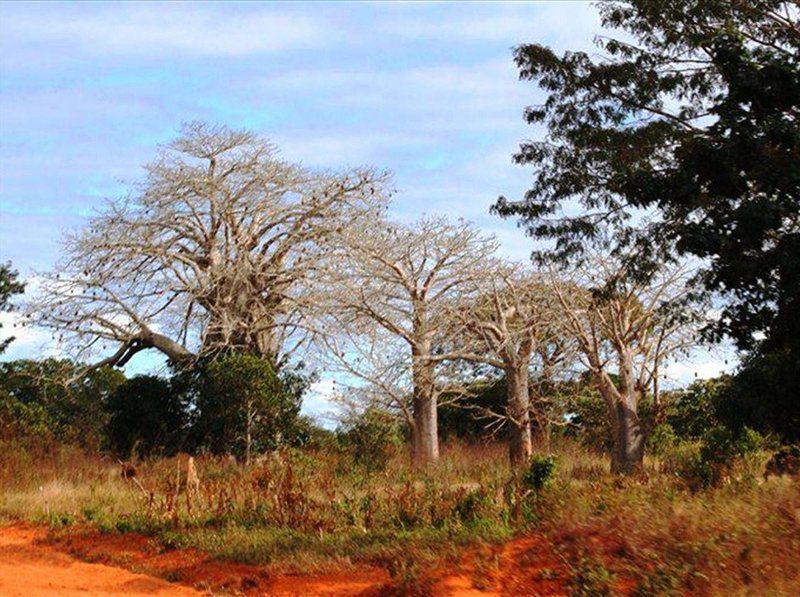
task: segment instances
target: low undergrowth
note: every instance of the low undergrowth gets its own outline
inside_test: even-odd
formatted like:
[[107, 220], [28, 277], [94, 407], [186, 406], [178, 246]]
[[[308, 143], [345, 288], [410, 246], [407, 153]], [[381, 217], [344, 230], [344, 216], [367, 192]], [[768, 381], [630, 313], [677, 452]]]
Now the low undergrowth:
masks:
[[[559, 569], [538, 570], [538, 576], [563, 580], [563, 590], [576, 595], [625, 593], [642, 595], [736, 591], [793, 592], [800, 584], [800, 488], [796, 479], [785, 477], [761, 481], [752, 459], [744, 469], [732, 471], [718, 486], [698, 488], [680, 477], [666, 459], [648, 462], [646, 479], [621, 480], [610, 475], [604, 459], [567, 443], [557, 449], [555, 457], [539, 457], [528, 474], [515, 478], [505, 463], [504, 446], [448, 446], [439, 465], [430, 471], [414, 471], [403, 453], [396, 453], [381, 472], [360, 466], [336, 450], [287, 451], [270, 455], [247, 468], [225, 459], [200, 457], [196, 462], [201, 482], [198, 490], [186, 484], [186, 456], [137, 463], [135, 481], [122, 479], [113, 460], [64, 454], [41, 455], [36, 468], [3, 477], [0, 516], [6, 520], [28, 519], [49, 524], [56, 531], [79, 523], [109, 533], [137, 532], [156, 538], [165, 549], [192, 547], [223, 559], [268, 566], [273, 570], [310, 573], [372, 564], [390, 570], [398, 582], [423, 592], [423, 580], [444, 563], [452, 569], [468, 553], [481, 554], [481, 584], [500, 583], [501, 547], [515, 536], [541, 536]], [[520, 555], [521, 574], [527, 566]]]

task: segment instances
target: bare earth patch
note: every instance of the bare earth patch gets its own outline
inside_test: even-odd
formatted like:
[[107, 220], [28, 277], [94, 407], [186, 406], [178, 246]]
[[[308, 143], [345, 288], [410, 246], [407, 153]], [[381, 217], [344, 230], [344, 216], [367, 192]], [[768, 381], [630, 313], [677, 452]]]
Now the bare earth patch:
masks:
[[73, 561], [80, 560], [107, 568], [116, 566], [142, 573], [168, 586], [172, 593], [180, 595], [178, 585], [189, 594], [224, 593], [285, 596], [304, 595], [377, 595], [389, 581], [389, 573], [377, 569], [311, 576], [271, 575], [266, 567], [225, 561], [210, 557], [197, 549], [165, 549], [153, 540], [135, 533], [120, 535], [103, 534], [93, 530], [74, 528], [68, 532], [49, 537], [46, 544], [39, 543], [27, 549], [34, 551], [41, 549]]
[[202, 594], [188, 587], [179, 587], [159, 578], [134, 573], [124, 569], [103, 564], [82, 562], [39, 541], [44, 533], [26, 525], [13, 525], [0, 528], [0, 594], [7, 596], [54, 596], [119, 594], [148, 596], [175, 595], [197, 595]]
[[[137, 595], [198, 595], [218, 592], [257, 595], [369, 595], [394, 594], [391, 580], [386, 570], [368, 569], [314, 576], [270, 575], [266, 567], [217, 560], [193, 549], [166, 550], [147, 537], [133, 533], [118, 535], [103, 534], [91, 529], [72, 528], [68, 531], [49, 536], [46, 530], [25, 524], [16, 524], [0, 528], [0, 592], [3, 596], [114, 594]], [[432, 594], [453, 596], [516, 594], [565, 595], [564, 571], [540, 539], [530, 537], [513, 541], [497, 551], [493, 565], [485, 565], [483, 556], [467, 553], [457, 573], [438, 571], [439, 581], [432, 586]], [[536, 574], [546, 567], [552, 574]], [[520, 570], [520, 560], [526, 565]]]

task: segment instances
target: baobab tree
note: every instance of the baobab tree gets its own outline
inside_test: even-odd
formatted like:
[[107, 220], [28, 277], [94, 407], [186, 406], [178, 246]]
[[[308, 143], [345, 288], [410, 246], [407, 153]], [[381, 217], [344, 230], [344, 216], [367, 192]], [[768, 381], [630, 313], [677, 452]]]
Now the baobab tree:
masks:
[[312, 280], [326, 267], [333, 244], [344, 226], [363, 226], [381, 215], [386, 206], [386, 175], [367, 168], [338, 173], [315, 171], [281, 160], [272, 144], [250, 132], [195, 123], [185, 126], [181, 136], [161, 150], [157, 158], [146, 166], [147, 176], [127, 197], [111, 202], [81, 230], [65, 237], [63, 260], [53, 272], [45, 275], [37, 298], [27, 308], [34, 323], [51, 329], [74, 348], [78, 359], [98, 354], [105, 355], [97, 364], [123, 365], [137, 352], [152, 348], [160, 351], [175, 363], [187, 363], [198, 357], [230, 350], [267, 357], [279, 367], [305, 340], [303, 319], [314, 306]]
[[[524, 267], [496, 260], [486, 270], [485, 275], [471, 282], [470, 292], [452, 305], [452, 320], [458, 328], [453, 337], [452, 355], [470, 362], [486, 364], [503, 372], [506, 382], [506, 403], [504, 413], [485, 413], [510, 427], [509, 452], [512, 466], [518, 467], [526, 465], [532, 453], [531, 415], [534, 409], [531, 399], [531, 367], [538, 367], [537, 376], [552, 379], [558, 366], [564, 362], [569, 354], [569, 342], [561, 319], [563, 310], [547, 279]], [[537, 421], [542, 424], [545, 413], [537, 413]]]
[[687, 353], [696, 342], [700, 323], [699, 312], [687, 302], [691, 295], [690, 276], [685, 265], [665, 265], [647, 275], [633, 269], [632, 265], [635, 261], [631, 255], [606, 253], [587, 250], [587, 257], [568, 273], [552, 273], [552, 286], [564, 313], [565, 325], [578, 343], [583, 363], [605, 402], [612, 436], [611, 472], [622, 474], [636, 474], [642, 470], [645, 444], [649, 431], [639, 418], [638, 406], [647, 395], [651, 393], [657, 414], [661, 407], [659, 380], [666, 362], [680, 353]]
[[320, 337], [325, 338], [330, 355], [338, 359], [346, 373], [384, 391], [386, 398], [407, 415], [412, 437], [414, 463], [424, 465], [438, 460], [437, 405], [443, 390], [452, 386], [442, 382], [443, 370], [455, 357], [445, 348], [452, 344], [448, 336], [455, 330], [448, 320], [453, 315], [447, 304], [456, 296], [469, 292], [470, 282], [482, 276], [496, 249], [496, 241], [465, 222], [451, 223], [443, 218], [424, 218], [410, 227], [379, 221], [370, 229], [348, 228], [342, 233], [348, 250], [342, 255], [341, 274], [330, 286], [329, 305], [323, 310], [331, 314]]

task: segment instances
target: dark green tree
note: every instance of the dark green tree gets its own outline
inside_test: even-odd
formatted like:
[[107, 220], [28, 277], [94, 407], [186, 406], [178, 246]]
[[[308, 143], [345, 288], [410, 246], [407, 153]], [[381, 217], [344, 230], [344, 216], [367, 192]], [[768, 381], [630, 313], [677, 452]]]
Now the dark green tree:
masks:
[[196, 407], [197, 413], [193, 431], [199, 447], [208, 449], [214, 453], [231, 453], [249, 462], [253, 453], [275, 448], [282, 444], [294, 442], [302, 397], [309, 380], [297, 371], [287, 370], [280, 375], [269, 360], [254, 355], [242, 354], [231, 354], [218, 357], [203, 365], [197, 377]]
[[[578, 259], [586, 243], [613, 230], [619, 245], [637, 247], [637, 264], [645, 270], [679, 253], [699, 257], [703, 266], [700, 277], [706, 291], [720, 300], [721, 317], [708, 331], [712, 340], [729, 335], [741, 349], [777, 362], [767, 355], [777, 353], [784, 368], [800, 368], [800, 12], [794, 2], [773, 0], [628, 0], [599, 3], [603, 25], [622, 34], [598, 39], [600, 53], [570, 52], [559, 54], [540, 44], [523, 44], [514, 51], [521, 78], [537, 82], [547, 95], [544, 103], [526, 109], [526, 120], [547, 130], [544, 140], [524, 142], [514, 160], [535, 167], [534, 185], [519, 202], [500, 197], [493, 209], [502, 216], [517, 216], [532, 236], [555, 242], [535, 253], [539, 259]], [[780, 386], [794, 394], [795, 413], [800, 406], [792, 387]], [[574, 215], [575, 200], [582, 208]], [[640, 225], [646, 215], [650, 224]]]
[[40, 361], [30, 360], [19, 360], [0, 363], [0, 433], [5, 437], [27, 438], [36, 441], [41, 445], [56, 443], [77, 445], [86, 449], [99, 450], [104, 442], [107, 418], [106, 403], [117, 387], [126, 380], [120, 371], [107, 367], [92, 370], [83, 378], [76, 375], [82, 368], [69, 360], [44, 359]]
[[109, 417], [107, 431], [109, 446], [115, 453], [125, 458], [134, 455], [141, 458], [156, 454], [163, 455], [172, 455], [180, 450], [186, 434], [187, 414], [182, 394], [176, 390], [168, 380], [156, 376], [140, 375], [126, 381], [118, 387], [107, 403], [107, 410]]
[[765, 353], [758, 353], [746, 358], [742, 368], [719, 393], [716, 402], [716, 415], [728, 427], [736, 431], [742, 431], [745, 427], [767, 434], [775, 434], [785, 443], [800, 442], [800, 365], [797, 358], [797, 353], [776, 350]]
[[674, 431], [677, 437], [683, 440], [698, 440], [711, 428], [719, 425], [718, 410], [722, 395], [726, 392], [730, 384], [731, 378], [727, 374], [716, 378], [695, 381], [684, 390], [668, 393], [663, 398], [669, 404], [666, 420]]
[[[14, 295], [24, 293], [24, 284], [18, 281], [18, 272], [11, 269], [10, 263], [0, 264], [0, 312], [7, 312], [13, 309], [9, 299]], [[13, 336], [5, 339], [0, 339], [0, 353], [1, 355], [14, 338]], [[4, 326], [0, 322], [0, 329]]]
[[[494, 208], [502, 215], [518, 215], [534, 236], [556, 240], [558, 257], [579, 254], [584, 240], [605, 232], [610, 224], [628, 225], [636, 213], [657, 212], [659, 228], [633, 240], [652, 250], [654, 233], [672, 240], [676, 249], [705, 259], [708, 265], [703, 278], [709, 290], [723, 292], [726, 302], [716, 332], [730, 334], [745, 350], [757, 346], [756, 331], [765, 334], [767, 347], [797, 346], [800, 327], [800, 18], [795, 4], [776, 0], [633, 0], [599, 4], [604, 26], [625, 32], [625, 39], [601, 38], [602, 57], [574, 51], [559, 55], [539, 43], [518, 46], [515, 55], [521, 78], [536, 81], [548, 93], [545, 103], [526, 109], [527, 122], [546, 125], [545, 140], [523, 144], [515, 160], [536, 167], [534, 185], [520, 203], [501, 198]], [[579, 199], [584, 210], [572, 218], [561, 210], [571, 199]]]

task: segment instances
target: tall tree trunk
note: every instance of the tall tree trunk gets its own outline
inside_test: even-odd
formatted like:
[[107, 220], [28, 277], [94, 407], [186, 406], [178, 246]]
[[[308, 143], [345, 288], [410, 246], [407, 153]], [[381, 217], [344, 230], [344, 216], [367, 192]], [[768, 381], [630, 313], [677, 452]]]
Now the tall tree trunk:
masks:
[[524, 361], [522, 366], [509, 368], [506, 372], [507, 390], [507, 408], [510, 421], [509, 453], [512, 467], [523, 467], [528, 463], [532, 454], [532, 442], [530, 412], [530, 400], [528, 386], [528, 376], [527, 361]]
[[617, 400], [611, 408], [614, 412], [612, 416], [613, 449], [611, 463], [611, 469], [612, 473], [624, 475], [634, 475], [643, 472], [643, 461], [645, 442], [645, 434], [636, 411], [635, 396], [632, 400], [628, 399]]
[[612, 433], [611, 471], [616, 474], [627, 475], [634, 475], [643, 471], [643, 459], [646, 435], [639, 419], [637, 409], [640, 396], [635, 383], [633, 373], [633, 362], [629, 353], [621, 350], [618, 354], [619, 362], [619, 380], [617, 386], [605, 373], [600, 373], [598, 379], [599, 389], [607, 404], [609, 421]]
[[414, 423], [412, 427], [413, 461], [415, 466], [424, 467], [437, 461], [439, 457], [438, 426], [437, 406], [433, 380], [433, 365], [423, 357], [414, 356], [413, 373], [413, 413]]
[[413, 460], [415, 467], [425, 467], [438, 461], [439, 455], [437, 406], [432, 396], [414, 400], [414, 419], [415, 423], [412, 428]]

